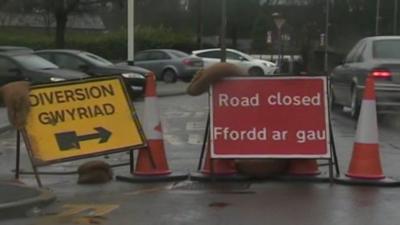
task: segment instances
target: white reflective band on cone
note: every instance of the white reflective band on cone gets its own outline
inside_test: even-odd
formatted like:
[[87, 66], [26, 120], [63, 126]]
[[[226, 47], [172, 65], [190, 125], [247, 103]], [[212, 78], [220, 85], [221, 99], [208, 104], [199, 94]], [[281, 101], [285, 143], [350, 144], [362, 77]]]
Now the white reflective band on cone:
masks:
[[356, 140], [354, 140], [358, 143], [371, 144], [378, 144], [378, 133], [377, 120], [376, 105], [376, 101], [374, 100], [363, 100], [359, 117], [358, 122], [356, 134]]
[[159, 125], [161, 128], [161, 123], [159, 113], [159, 109], [157, 103], [157, 97], [147, 97], [145, 98], [144, 117], [144, 131], [147, 139], [152, 140], [158, 140], [162, 139], [162, 133], [160, 130], [156, 130]]

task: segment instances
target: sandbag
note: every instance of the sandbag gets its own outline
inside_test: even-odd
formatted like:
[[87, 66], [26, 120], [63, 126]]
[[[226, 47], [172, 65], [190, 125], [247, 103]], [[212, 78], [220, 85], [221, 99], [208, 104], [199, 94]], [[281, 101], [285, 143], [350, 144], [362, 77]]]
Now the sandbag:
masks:
[[94, 160], [96, 161], [90, 161], [86, 162], [79, 167], [78, 170], [79, 177], [78, 180], [78, 184], [96, 184], [105, 183], [111, 181], [113, 176], [112, 170], [110, 165], [104, 162], [99, 160]]
[[29, 94], [30, 86], [29, 82], [25, 81], [16, 81], [5, 85], [0, 88], [0, 93], [2, 97], [4, 103], [7, 108], [9, 123], [18, 129], [22, 128], [25, 126], [27, 118], [30, 108]]
[[[241, 73], [239, 68], [232, 64], [226, 63], [218, 63], [208, 68], [200, 71], [195, 75], [187, 90], [188, 95], [196, 96], [204, 93], [208, 91], [209, 87], [219, 81], [226, 77], [230, 77], [245, 76]], [[246, 159], [247, 160], [235, 160], [235, 165], [238, 172], [244, 175], [256, 178], [262, 178], [281, 175], [285, 173], [287, 169], [289, 161], [282, 159], [255, 159], [250, 160]]]
[[206, 69], [198, 71], [192, 80], [190, 84], [187, 89], [187, 94], [194, 96], [200, 95], [208, 91], [209, 86], [217, 82], [225, 77], [241, 76], [241, 72], [240, 72], [239, 68], [232, 64], [228, 63], [218, 63], [211, 66]]

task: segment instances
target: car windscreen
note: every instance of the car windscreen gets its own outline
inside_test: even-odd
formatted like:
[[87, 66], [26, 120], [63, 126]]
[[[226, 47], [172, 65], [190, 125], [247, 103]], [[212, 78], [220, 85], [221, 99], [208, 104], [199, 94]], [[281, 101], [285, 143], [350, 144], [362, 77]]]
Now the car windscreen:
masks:
[[170, 51], [170, 55], [171, 54], [176, 57], [178, 58], [182, 58], [190, 56], [188, 54], [180, 51], [177, 51], [173, 50], [175, 51]]
[[[249, 61], [253, 60], [253, 57], [245, 53], [241, 52], [240, 51], [240, 55], [245, 58], [245, 59]], [[238, 52], [237, 54], [239, 54]]]
[[90, 53], [84, 52], [79, 54], [81, 55], [80, 56], [90, 62], [98, 66], [108, 66], [113, 65], [113, 63], [101, 57]]
[[373, 57], [379, 59], [400, 59], [400, 39], [393, 39], [391, 40], [377, 40], [373, 42]]
[[59, 67], [43, 58], [36, 55], [16, 55], [12, 57], [14, 58], [13, 59], [19, 63], [19, 64], [27, 69], [37, 70], [50, 69], [59, 69], [57, 68]]

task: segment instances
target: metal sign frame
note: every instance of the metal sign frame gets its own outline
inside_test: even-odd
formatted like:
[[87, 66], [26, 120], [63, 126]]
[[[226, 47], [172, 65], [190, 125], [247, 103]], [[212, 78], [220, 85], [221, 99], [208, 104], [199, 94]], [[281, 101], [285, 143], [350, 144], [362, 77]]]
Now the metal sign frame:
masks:
[[[315, 177], [313, 176], [302, 175], [298, 176], [287, 176], [283, 175], [282, 180], [287, 181], [291, 180], [304, 181], [312, 181], [323, 182], [327, 181], [333, 183], [334, 176], [340, 176], [340, 171], [335, 142], [331, 120], [331, 107], [327, 104], [325, 105], [327, 112], [327, 117], [329, 133], [328, 150], [330, 153], [330, 158], [310, 158], [317, 160], [325, 160], [329, 162], [327, 163], [328, 169], [328, 179], [318, 176]], [[206, 145], [210, 136], [211, 128], [210, 123], [211, 111], [211, 107], [210, 107], [206, 123], [206, 128], [204, 134], [204, 138], [199, 159], [198, 164], [197, 170], [201, 172], [201, 168], [206, 159]], [[225, 160], [238, 159], [236, 158], [215, 158], [211, 157], [211, 162], [210, 166], [211, 172], [211, 180], [214, 181], [218, 180], [218, 176], [214, 175], [214, 167], [213, 165], [215, 160]], [[325, 87], [326, 94], [328, 101], [332, 98], [330, 91], [329, 93], [331, 83], [329, 77], [325, 76], [320, 76], [326, 78]], [[209, 90], [209, 101], [212, 97], [212, 87]], [[272, 76], [273, 77], [278, 78], [278, 77], [282, 78], [288, 76], [276, 76]], [[256, 159], [254, 158], [239, 158], [244, 160], [249, 159]], [[282, 159], [300, 159], [298, 158], [279, 158]], [[254, 78], [265, 78], [263, 77], [251, 77]], [[299, 158], [302, 159], [310, 159], [308, 158]], [[261, 158], [264, 159], [269, 159], [267, 158]], [[322, 166], [326, 164], [321, 164]]]
[[214, 143], [213, 132], [214, 122], [213, 113], [214, 109], [213, 105], [213, 88], [211, 85], [210, 90], [209, 100], [210, 110], [210, 120], [211, 154], [211, 158], [222, 159], [259, 159], [263, 158], [266, 159], [271, 158], [294, 159], [299, 159], [303, 158], [308, 159], [327, 159], [332, 157], [330, 150], [331, 134], [330, 136], [329, 122], [328, 91], [328, 82], [326, 77], [320, 76], [309, 77], [289, 76], [272, 76], [268, 77], [233, 77], [223, 79], [225, 80], [288, 80], [311, 79], [315, 80], [317, 79], [322, 80], [323, 84], [323, 88], [322, 92], [325, 103], [322, 107], [324, 107], [325, 120], [326, 142], [326, 154], [305, 154], [307, 155], [299, 154], [254, 154], [238, 155], [232, 154], [216, 155], [214, 149]]

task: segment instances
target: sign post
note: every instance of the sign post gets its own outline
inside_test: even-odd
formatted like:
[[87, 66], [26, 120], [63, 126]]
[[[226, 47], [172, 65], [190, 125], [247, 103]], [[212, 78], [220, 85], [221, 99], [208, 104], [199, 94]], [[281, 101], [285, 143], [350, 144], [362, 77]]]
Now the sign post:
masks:
[[127, 51], [128, 58], [127, 61], [128, 65], [134, 65], [134, 32], [135, 34], [134, 25], [135, 25], [134, 20], [134, 0], [126, 0], [128, 1], [127, 12], [128, 15], [127, 22], [128, 29], [127, 45], [128, 46]]
[[278, 46], [279, 50], [278, 59], [278, 72], [281, 72], [282, 68], [283, 58], [283, 47], [282, 30], [284, 23], [285, 25], [286, 19], [279, 13], [276, 12], [272, 14], [273, 20], [277, 28], [278, 34], [278, 41], [279, 45]]
[[41, 85], [33, 87], [30, 93], [31, 108], [23, 134], [24, 139], [30, 154], [32, 155], [32, 162], [34, 166], [42, 166], [55, 163], [136, 149], [143, 149], [147, 144], [134, 108], [132, 104], [128, 99], [125, 87], [120, 77], [107, 77], [105, 78], [81, 80]]

